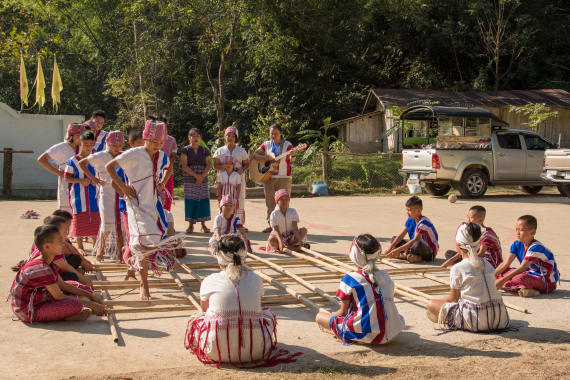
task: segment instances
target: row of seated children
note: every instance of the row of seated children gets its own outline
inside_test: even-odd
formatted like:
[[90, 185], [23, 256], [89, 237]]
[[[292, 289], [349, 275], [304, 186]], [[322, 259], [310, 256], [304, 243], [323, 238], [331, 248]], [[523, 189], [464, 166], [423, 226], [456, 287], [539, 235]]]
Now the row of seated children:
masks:
[[90, 286], [76, 281], [62, 279], [60, 264], [53, 261], [65, 251], [65, 238], [61, 228], [53, 224], [46, 224], [36, 228], [34, 235], [35, 248], [29, 260], [18, 270], [10, 290], [11, 306], [14, 315], [21, 321], [30, 323], [63, 320], [86, 320], [91, 312], [100, 316], [106, 314], [106, 309], [100, 297], [94, 293]]

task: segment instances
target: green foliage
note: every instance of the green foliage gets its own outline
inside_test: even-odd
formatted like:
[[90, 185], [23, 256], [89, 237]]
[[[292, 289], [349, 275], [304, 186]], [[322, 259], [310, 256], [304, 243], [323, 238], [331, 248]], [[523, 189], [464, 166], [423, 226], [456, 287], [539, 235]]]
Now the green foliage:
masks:
[[[190, 126], [200, 128], [206, 141], [214, 143], [219, 138], [220, 106], [226, 120], [239, 126], [241, 145], [255, 148], [267, 135], [267, 126], [276, 121], [285, 126], [287, 139], [302, 137], [296, 133], [305, 130], [322, 131], [322, 115], [329, 115], [332, 121], [359, 114], [370, 87], [447, 89], [461, 91], [491, 89], [497, 82], [496, 58], [486, 48], [479, 22], [493, 13], [498, 0], [473, 1], [411, 0], [286, 0], [198, 0], [194, 1], [168, 0], [5, 0], [0, 3], [0, 100], [16, 109], [20, 107], [18, 75], [19, 55], [23, 52], [31, 87], [38, 55], [42, 57], [47, 85], [51, 84], [52, 56], [57, 55], [64, 88], [59, 113], [89, 115], [92, 110], [102, 108], [109, 113], [107, 127], [124, 129], [141, 125], [144, 118], [153, 113], [165, 113], [169, 118], [169, 132], [182, 143]], [[568, 41], [570, 18], [567, 3], [560, 0], [539, 0], [514, 3], [498, 57], [499, 89], [559, 88], [570, 89]], [[238, 15], [232, 50], [222, 65], [222, 55], [229, 42], [234, 15]], [[213, 88], [220, 90], [220, 82], [223, 86], [223, 97], [213, 97]], [[220, 81], [219, 70], [223, 65], [224, 71]], [[316, 134], [308, 142], [318, 141]], [[334, 129], [325, 133], [333, 137]], [[53, 112], [50, 106], [42, 112]], [[511, 62], [513, 52], [517, 58]]]
[[544, 103], [533, 103], [522, 106], [509, 106], [509, 111], [522, 114], [528, 117], [529, 121], [523, 124], [533, 130], [538, 132], [541, 125], [547, 120], [558, 116], [558, 111], [551, 111], [551, 108]]

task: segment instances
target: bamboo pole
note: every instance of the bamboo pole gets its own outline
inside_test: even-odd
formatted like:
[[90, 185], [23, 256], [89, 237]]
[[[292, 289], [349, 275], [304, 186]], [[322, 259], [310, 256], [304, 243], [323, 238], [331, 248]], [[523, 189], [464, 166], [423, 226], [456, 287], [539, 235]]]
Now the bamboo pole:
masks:
[[[112, 337], [114, 343], [119, 344], [119, 337], [117, 321], [115, 317], [111, 312], [114, 309], [108, 309], [107, 319]], [[104, 290], [102, 296], [103, 301], [107, 300], [110, 301], [111, 299], [109, 292], [106, 290]], [[96, 276], [99, 281], [104, 281], [104, 277], [101, 272], [97, 271]]]
[[127, 308], [116, 309], [112, 309], [107, 312], [110, 314], [124, 314], [143, 313], [147, 313], [164, 312], [187, 311], [193, 311], [198, 310], [192, 305], [187, 305], [183, 306], [176, 306], [154, 307]]
[[296, 257], [300, 258], [306, 261], [310, 261], [316, 264], [329, 269], [330, 270], [343, 274], [345, 274], [346, 270], [338, 268], [339, 267], [334, 266], [316, 258], [302, 254], [298, 252], [293, 251], [289, 249], [285, 248], [284, 251], [289, 254]]
[[309, 290], [318, 294], [326, 298], [332, 302], [339, 302], [333, 297], [329, 296], [326, 292], [321, 289], [316, 287], [302, 278], [286, 269], [268, 260], [262, 258], [248, 252], [248, 257], [252, 258], [257, 261], [262, 262], [268, 265], [276, 270], [281, 272], [289, 276], [294, 279], [300, 284]]
[[[402, 286], [394, 282], [395, 288], [394, 294], [397, 296], [410, 298], [423, 303], [424, 304], [428, 304], [430, 297], [427, 293], [420, 292], [408, 287]], [[334, 262], [338, 265], [339, 264], [348, 269], [341, 269], [332, 265], [323, 262], [319, 259], [307, 256], [300, 253], [296, 252], [286, 249], [286, 252], [292, 254], [297, 257], [304, 258], [310, 261], [316, 262], [318, 264], [342, 273], [345, 274], [354, 271], [356, 268], [351, 267], [334, 259], [330, 258], [330, 261]]]
[[[425, 273], [419, 272], [415, 273], [415, 274], [421, 277], [426, 278], [439, 283], [449, 285], [446, 281], [434, 276]], [[528, 309], [503, 301], [503, 304], [508, 308], [518, 311], [522, 313], [528, 313]], [[401, 266], [387, 261], [381, 260], [382, 263], [392, 267], [401, 269], [403, 267]]]
[[[262, 272], [254, 269], [248, 265], [243, 265], [243, 267], [256, 274], [271, 284], [283, 290], [296, 298], [301, 302], [307, 306], [318, 312], [323, 311], [329, 312], [327, 310], [320, 307], [315, 303], [303, 295], [289, 287], [280, 282], [281, 281], [276, 280]], [[335, 298], [336, 303], [338, 306], [338, 302]]]
[[312, 250], [308, 249], [304, 247], [301, 247], [301, 250], [312, 255], [330, 262], [333, 264], [337, 265], [346, 269], [350, 271], [354, 271], [355, 268], [334, 258], [329, 257], [325, 255]]
[[188, 300], [200, 311], [204, 311], [200, 303], [200, 302], [193, 293], [188, 290], [184, 285], [181, 279], [177, 273], [173, 271], [169, 272], [169, 273], [173, 278]]

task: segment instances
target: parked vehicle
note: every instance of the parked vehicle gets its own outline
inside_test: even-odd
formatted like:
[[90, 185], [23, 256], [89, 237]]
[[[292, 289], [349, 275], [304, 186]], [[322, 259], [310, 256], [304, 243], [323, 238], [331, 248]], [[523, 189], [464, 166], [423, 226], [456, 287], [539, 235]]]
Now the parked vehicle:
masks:
[[[552, 143], [535, 132], [525, 130], [507, 129], [507, 124], [494, 116], [497, 126], [481, 127], [477, 116], [475, 123], [471, 122], [471, 128], [457, 126], [451, 133], [439, 126], [439, 133], [435, 146], [418, 149], [408, 149], [403, 151], [401, 173], [406, 175], [408, 184], [424, 186], [428, 193], [435, 195], [444, 195], [454, 186], [465, 198], [478, 198], [484, 195], [489, 185], [520, 185], [523, 191], [533, 194], [539, 192], [543, 186], [553, 184], [540, 177], [545, 150], [555, 147]], [[432, 110], [432, 114], [427, 110], [420, 117], [442, 120], [447, 107], [424, 107]], [[462, 109], [463, 120], [470, 120], [469, 110], [489, 112], [481, 109]], [[418, 117], [418, 111], [411, 115], [405, 115], [410, 109], [401, 115], [401, 118]]]
[[545, 151], [542, 171], [541, 176], [544, 180], [554, 182], [561, 193], [569, 197], [570, 197], [570, 149], [549, 149]]

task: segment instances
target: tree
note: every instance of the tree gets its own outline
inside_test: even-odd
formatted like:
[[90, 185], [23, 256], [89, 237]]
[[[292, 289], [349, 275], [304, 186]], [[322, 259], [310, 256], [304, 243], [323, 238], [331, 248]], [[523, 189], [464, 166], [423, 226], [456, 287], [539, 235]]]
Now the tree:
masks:
[[530, 128], [538, 133], [541, 125], [547, 120], [558, 116], [558, 111], [553, 111], [544, 103], [533, 103], [522, 106], [509, 106], [509, 111], [517, 113], [522, 114], [528, 117], [529, 121], [523, 124]]
[[[526, 44], [528, 38], [533, 32], [528, 29], [524, 29], [520, 18], [517, 18], [517, 11], [520, 5], [520, 0], [493, 0], [491, 6], [485, 2], [476, 2], [477, 12], [477, 21], [484, 52], [493, 66], [492, 70], [494, 81], [493, 87], [496, 92], [500, 87], [502, 78], [509, 73], [516, 61], [520, 59], [523, 54], [528, 48]], [[506, 65], [501, 66], [502, 58], [506, 58]]]

